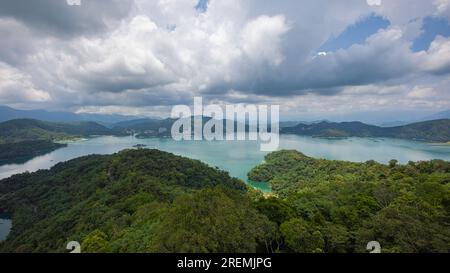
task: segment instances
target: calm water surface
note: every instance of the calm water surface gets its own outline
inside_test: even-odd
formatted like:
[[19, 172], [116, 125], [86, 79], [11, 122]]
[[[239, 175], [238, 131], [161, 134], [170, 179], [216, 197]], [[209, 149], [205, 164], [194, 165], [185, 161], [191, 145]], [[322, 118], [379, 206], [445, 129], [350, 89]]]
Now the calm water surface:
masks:
[[[247, 179], [247, 172], [263, 161], [266, 153], [259, 150], [259, 143], [248, 141], [216, 141], [212, 142], [204, 141], [186, 141], [178, 142], [168, 139], [151, 138], [147, 139], [137, 139], [133, 137], [120, 137], [106, 136], [73, 143], [69, 143], [68, 147], [63, 148], [43, 156], [37, 157], [23, 164], [0, 165], [0, 179], [27, 171], [32, 172], [41, 169], [47, 169], [60, 162], [91, 154], [111, 154], [127, 148], [131, 148], [137, 144], [145, 144], [149, 148], [154, 148], [187, 157], [200, 160], [214, 167], [216, 166], [227, 171], [232, 175], [250, 183]], [[392, 159], [396, 159], [400, 162], [417, 161], [435, 159], [442, 159], [450, 161], [450, 145], [435, 145], [419, 142], [395, 139], [365, 138], [330, 139], [306, 137], [290, 135], [281, 135], [280, 149], [293, 149], [298, 150], [309, 156], [317, 158], [363, 162], [369, 160], [374, 160], [385, 164]], [[264, 190], [268, 190], [267, 185], [257, 185]]]
[[10, 218], [10, 215], [6, 215], [0, 214], [0, 242], [6, 239], [7, 236], [12, 226], [12, 222]]

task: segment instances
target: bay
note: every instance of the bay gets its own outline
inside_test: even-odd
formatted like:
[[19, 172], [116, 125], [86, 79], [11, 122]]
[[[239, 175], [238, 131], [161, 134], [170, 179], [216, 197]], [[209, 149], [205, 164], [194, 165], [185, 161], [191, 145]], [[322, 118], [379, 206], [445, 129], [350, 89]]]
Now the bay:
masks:
[[[6, 178], [19, 173], [36, 171], [40, 169], [48, 169], [56, 164], [82, 156], [93, 154], [112, 154], [142, 143], [147, 148], [153, 148], [200, 160], [210, 165], [227, 171], [233, 176], [241, 179], [266, 192], [270, 190], [269, 185], [262, 183], [253, 183], [247, 180], [247, 173], [254, 167], [263, 162], [266, 151], [261, 153], [259, 143], [254, 141], [184, 141], [178, 142], [168, 138], [157, 138], [139, 139], [131, 136], [125, 137], [104, 136], [71, 143], [66, 147], [45, 155], [34, 158], [22, 164], [13, 164], [0, 166], [0, 179]], [[311, 157], [335, 160], [343, 160], [355, 162], [364, 162], [368, 160], [374, 160], [385, 164], [394, 158], [401, 163], [406, 163], [410, 161], [418, 161], [436, 159], [450, 160], [450, 145], [436, 145], [420, 142], [396, 139], [378, 138], [356, 138], [334, 139], [317, 138], [289, 135], [282, 135], [280, 139], [280, 149], [295, 149]]]

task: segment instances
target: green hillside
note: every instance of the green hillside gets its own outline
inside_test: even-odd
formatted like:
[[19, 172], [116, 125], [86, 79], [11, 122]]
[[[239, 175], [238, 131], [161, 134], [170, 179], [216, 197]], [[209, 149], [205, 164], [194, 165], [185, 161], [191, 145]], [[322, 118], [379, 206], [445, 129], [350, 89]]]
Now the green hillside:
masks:
[[18, 119], [0, 123], [0, 142], [7, 143], [11, 143], [24, 141], [47, 140], [51, 141], [54, 140], [59, 140], [78, 136], [101, 135], [106, 135], [111, 133], [109, 129], [101, 125], [94, 122], [57, 123], [28, 119]]
[[251, 171], [249, 176], [252, 180], [269, 181], [274, 189], [274, 197], [268, 197], [247, 188], [243, 182], [229, 177], [227, 173], [210, 167], [198, 161], [155, 150], [124, 150], [114, 155], [82, 157], [36, 173], [19, 175], [0, 181], [0, 213], [13, 214], [13, 228], [7, 240], [0, 244], [0, 252], [65, 252], [67, 241], [81, 241], [83, 252], [128, 252], [225, 253], [352, 252], [365, 252], [368, 241], [380, 241], [383, 252], [448, 252], [450, 244], [450, 186], [450, 163], [439, 160], [401, 165], [394, 161], [385, 166], [376, 162], [358, 163], [313, 159], [295, 151], [282, 151], [268, 155], [265, 163]]
[[[296, 151], [279, 151], [266, 156], [265, 163], [253, 169], [249, 174], [249, 178], [255, 181], [267, 181], [271, 183], [274, 193], [280, 197], [263, 205], [281, 224], [280, 230], [293, 228], [297, 233], [292, 233], [293, 241], [286, 240], [286, 245], [296, 251], [355, 252], [364, 252], [367, 241], [379, 241], [384, 252], [418, 253], [423, 252], [450, 252], [450, 163], [438, 160], [400, 165], [393, 159], [388, 166], [371, 161], [364, 163], [354, 163], [310, 158]], [[276, 208], [270, 202], [279, 203]]]
[[112, 133], [108, 128], [93, 122], [56, 123], [29, 119], [18, 119], [0, 123], [0, 164], [17, 163], [23, 162], [34, 157], [48, 153], [65, 146], [64, 144], [54, 143], [57, 141], [72, 139], [79, 137], [85, 137], [93, 135], [107, 135]]
[[155, 150], [128, 150], [115, 155], [105, 156], [90, 156], [77, 159], [56, 166], [48, 171], [40, 171], [34, 174], [24, 174], [0, 181], [0, 211], [13, 213], [13, 229], [7, 240], [0, 245], [0, 252], [64, 252], [67, 242], [74, 240], [82, 242], [84, 252], [256, 252], [262, 246], [272, 224], [266, 217], [253, 208], [244, 183], [231, 177], [225, 172], [209, 167], [203, 163]]
[[450, 142], [450, 119], [443, 119], [441, 120], [428, 121], [395, 127], [380, 127], [366, 124], [359, 122], [345, 122], [341, 123], [323, 122], [311, 124], [300, 124], [294, 127], [282, 128], [281, 132], [287, 134], [293, 134], [317, 137], [386, 137], [435, 142]]
[[55, 143], [51, 141], [41, 140], [35, 141], [28, 141], [0, 144], [0, 165], [4, 164], [19, 163], [23, 163], [33, 158], [34, 157], [49, 153], [57, 149], [62, 148], [67, 146], [67, 144]]

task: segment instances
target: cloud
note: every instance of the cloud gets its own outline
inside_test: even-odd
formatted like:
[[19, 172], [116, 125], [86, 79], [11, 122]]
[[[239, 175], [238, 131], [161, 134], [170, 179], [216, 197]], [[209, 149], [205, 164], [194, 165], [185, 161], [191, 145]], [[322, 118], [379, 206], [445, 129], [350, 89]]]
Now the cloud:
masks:
[[[434, 97], [441, 98], [445, 96], [443, 87], [434, 84], [445, 82], [450, 72], [449, 38], [437, 37], [428, 50], [416, 53], [411, 50], [412, 41], [421, 34], [422, 19], [428, 16], [445, 16], [448, 9], [448, 0], [425, 1], [413, 0], [381, 1], [381, 5], [369, 6], [366, 1], [352, 0], [343, 2], [319, 0], [303, 1], [286, 0], [282, 1], [248, 0], [209, 1], [207, 9], [197, 9], [198, 0], [143, 0], [83, 1], [81, 6], [69, 6], [63, 1], [46, 0], [38, 1], [0, 1], [0, 35], [7, 38], [0, 40], [0, 60], [5, 65], [1, 77], [10, 79], [12, 75], [18, 75], [16, 84], [0, 85], [0, 94], [11, 94], [9, 90], [22, 88], [24, 93], [4, 99], [2, 103], [25, 103], [40, 100], [50, 108], [93, 109], [99, 108], [111, 110], [141, 108], [148, 112], [148, 107], [164, 107], [180, 103], [190, 103], [194, 95], [203, 95], [208, 101], [233, 102], [278, 102], [288, 105], [299, 103], [307, 97], [310, 104], [306, 106], [319, 110], [321, 101], [333, 98], [349, 107], [351, 98], [360, 103], [361, 107], [394, 107], [386, 98], [397, 92], [412, 104], [427, 100], [431, 103], [438, 103], [413, 88], [418, 85], [422, 90], [433, 89]], [[317, 52], [330, 37], [336, 37], [348, 27], [374, 13], [391, 21], [390, 27], [373, 34], [363, 43], [333, 52]]]
[[112, 92], [120, 92], [128, 90], [138, 90], [157, 86], [166, 85], [176, 80], [174, 73], [169, 66], [165, 64], [169, 61], [165, 56], [158, 56], [158, 52], [165, 51], [162, 44], [153, 42], [156, 40], [164, 41], [169, 34], [160, 30], [148, 17], [138, 16], [131, 20], [129, 24], [125, 25], [112, 33], [107, 39], [82, 39], [80, 43], [73, 46], [76, 58], [71, 62], [67, 63], [64, 68], [69, 77], [71, 76], [77, 83], [75, 87], [89, 91]]
[[422, 99], [434, 96], [435, 94], [435, 92], [433, 88], [427, 87], [415, 86], [411, 92], [409, 92], [408, 96], [412, 98], [417, 98]]
[[437, 10], [436, 15], [440, 15], [445, 16], [449, 19], [450, 19], [450, 0], [434, 0], [433, 3], [436, 7]]
[[4, 63], [0, 63], [0, 103], [5, 104], [17, 104], [19, 101], [22, 105], [27, 103], [32, 104], [50, 101], [51, 99], [50, 95], [46, 92], [35, 87], [31, 80], [30, 75], [25, 75], [16, 69]]
[[34, 45], [29, 41], [35, 41], [37, 40], [29, 29], [20, 23], [11, 19], [4, 19], [0, 18], [0, 37], [2, 37], [0, 40], [0, 60], [13, 65], [23, 63], [28, 55], [29, 54], [34, 51]]
[[421, 55], [423, 59], [423, 68], [424, 70], [437, 75], [446, 74], [450, 73], [450, 38], [446, 38], [439, 35], [431, 44], [429, 50]]
[[273, 17], [265, 16], [261, 16], [247, 23], [241, 33], [242, 41], [243, 39], [242, 47], [245, 54], [249, 58], [256, 64], [267, 64], [271, 66], [278, 66], [283, 62], [284, 58], [281, 49], [282, 36], [288, 32], [289, 28], [283, 15], [278, 15]]
[[6, 0], [0, 2], [0, 17], [13, 18], [42, 33], [46, 33], [65, 37], [74, 35], [87, 34], [95, 34], [108, 29], [130, 13], [132, 8], [133, 0], [91, 1], [83, 1], [81, 6], [68, 5], [65, 0], [41, 0], [37, 1], [19, 0]]
[[367, 0], [367, 4], [371, 6], [380, 6], [382, 4], [382, 0]]

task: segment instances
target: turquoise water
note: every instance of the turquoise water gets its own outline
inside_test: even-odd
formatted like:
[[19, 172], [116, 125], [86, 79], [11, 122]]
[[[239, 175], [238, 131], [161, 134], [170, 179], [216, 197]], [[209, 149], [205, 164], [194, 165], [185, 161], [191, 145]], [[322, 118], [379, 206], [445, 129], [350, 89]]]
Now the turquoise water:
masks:
[[[233, 176], [246, 181], [248, 171], [263, 161], [266, 153], [260, 151], [258, 142], [246, 141], [216, 141], [212, 142], [202, 141], [190, 141], [178, 142], [168, 139], [151, 138], [147, 139], [137, 139], [133, 137], [120, 137], [106, 136], [73, 143], [69, 143], [68, 147], [63, 148], [43, 156], [37, 157], [23, 164], [16, 164], [0, 166], [0, 179], [16, 174], [28, 171], [32, 172], [41, 169], [47, 169], [58, 163], [89, 154], [111, 154], [127, 148], [131, 148], [137, 144], [145, 144], [149, 148], [154, 148], [195, 159], [200, 160], [214, 167], [216, 166], [227, 171]], [[365, 138], [329, 139], [296, 136], [292, 135], [282, 135], [280, 141], [280, 149], [297, 149], [310, 157], [361, 162], [372, 160], [385, 163], [392, 159], [396, 159], [402, 163], [413, 161], [436, 159], [442, 159], [450, 161], [450, 145], [435, 145], [419, 142], [395, 139]], [[257, 187], [265, 191], [269, 190], [268, 185], [257, 183]]]

